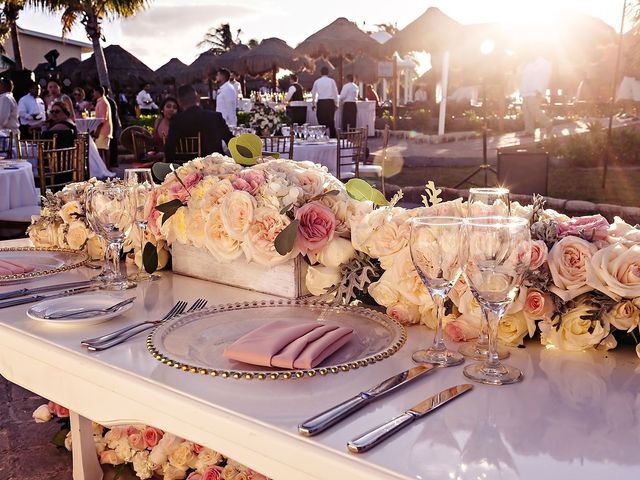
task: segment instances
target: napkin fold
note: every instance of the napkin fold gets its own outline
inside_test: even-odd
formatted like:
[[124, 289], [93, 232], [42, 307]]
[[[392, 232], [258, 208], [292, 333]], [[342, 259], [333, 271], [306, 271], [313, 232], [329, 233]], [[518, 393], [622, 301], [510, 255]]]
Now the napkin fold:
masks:
[[27, 273], [35, 270], [35, 266], [30, 264], [25, 263], [14, 260], [4, 260], [0, 259], [0, 275], [12, 275], [16, 274]]
[[255, 365], [293, 369], [312, 369], [351, 340], [353, 329], [336, 325], [313, 322], [302, 322], [278, 320], [270, 323], [250, 332], [226, 347], [224, 351], [224, 357], [230, 359]]

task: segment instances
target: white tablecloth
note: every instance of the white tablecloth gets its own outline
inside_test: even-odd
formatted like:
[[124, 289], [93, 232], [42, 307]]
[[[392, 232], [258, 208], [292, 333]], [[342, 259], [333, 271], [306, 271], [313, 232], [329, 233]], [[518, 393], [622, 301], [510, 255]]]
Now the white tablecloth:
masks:
[[[99, 154], [98, 150], [92, 137], [90, 135], [89, 144], [89, 168], [91, 177], [102, 178], [115, 176], [115, 173], [109, 171]], [[83, 133], [91, 133], [95, 131], [104, 120], [100, 118], [80, 118], [75, 121], [78, 132]]]
[[309, 161], [326, 166], [333, 175], [336, 175], [337, 159], [337, 148], [336, 141], [332, 139], [329, 143], [312, 145], [308, 144], [294, 144], [293, 159], [297, 161]]
[[20, 161], [16, 162], [11, 162], [11, 165], [17, 166], [17, 169], [11, 169], [3, 168], [10, 164], [5, 162], [0, 162], [0, 211], [8, 210], [26, 206], [33, 206], [38, 205], [39, 200], [35, 185], [34, 177], [30, 163], [26, 161]]
[[104, 120], [100, 118], [76, 118], [75, 122], [78, 132], [84, 133], [89, 132], [94, 132], [100, 125]]

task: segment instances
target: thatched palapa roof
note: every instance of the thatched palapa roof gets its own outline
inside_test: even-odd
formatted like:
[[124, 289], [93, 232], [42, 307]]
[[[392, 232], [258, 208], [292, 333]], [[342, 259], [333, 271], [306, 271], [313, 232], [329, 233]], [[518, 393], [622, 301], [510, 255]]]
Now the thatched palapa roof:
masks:
[[241, 58], [243, 65], [244, 72], [253, 75], [259, 75], [273, 70], [284, 69], [294, 71], [306, 67], [310, 62], [302, 55], [298, 53], [285, 42], [278, 38], [266, 38], [258, 46], [245, 52]]
[[188, 66], [178, 59], [174, 57], [165, 64], [158, 68], [155, 72], [156, 78], [161, 81], [173, 81], [180, 82], [186, 73]]
[[[104, 54], [111, 82], [123, 84], [135, 84], [155, 81], [155, 74], [149, 67], [129, 52], [118, 45], [110, 45], [104, 49]], [[86, 81], [95, 81], [97, 78], [97, 73], [95, 57], [93, 54], [90, 58], [80, 63], [74, 70], [73, 75]]]
[[307, 55], [313, 58], [324, 57], [342, 57], [353, 58], [361, 54], [377, 57], [380, 55], [380, 44], [364, 32], [358, 28], [356, 24], [350, 21], [345, 18], [341, 17], [307, 38], [296, 47], [296, 51], [301, 54]]

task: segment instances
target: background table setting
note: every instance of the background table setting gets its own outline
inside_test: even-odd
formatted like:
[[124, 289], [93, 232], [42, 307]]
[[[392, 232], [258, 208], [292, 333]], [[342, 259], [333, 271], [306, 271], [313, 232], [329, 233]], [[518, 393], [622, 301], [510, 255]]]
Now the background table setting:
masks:
[[3, 193], [0, 196], [0, 212], [27, 206], [35, 206], [39, 204], [39, 193], [36, 189], [32, 167], [30, 163], [26, 161], [11, 161], [0, 161], [0, 191]]
[[[472, 189], [468, 201], [439, 202], [436, 186], [427, 184], [424, 208], [412, 212], [380, 198], [377, 191], [358, 178], [343, 185], [316, 165], [286, 160], [269, 160], [241, 169], [234, 159], [215, 154], [166, 171], [161, 185], [154, 185], [149, 169], [128, 169], [124, 181], [75, 184], [51, 199], [29, 232], [34, 248], [25, 240], [0, 243], [0, 374], [70, 410], [75, 479], [101, 478], [90, 419], [105, 426], [150, 425], [216, 451], [272, 478], [537, 478], [542, 474], [556, 478], [633, 478], [640, 462], [635, 454], [640, 437], [640, 381], [637, 357], [630, 347], [608, 352], [616, 345], [609, 329], [623, 321], [625, 301], [636, 293], [633, 267], [615, 283], [598, 272], [600, 284], [590, 277], [563, 309], [559, 320], [541, 305], [547, 288], [557, 289], [556, 254], [577, 269], [572, 250], [557, 254], [567, 243], [598, 260], [598, 254], [623, 255], [635, 253], [637, 230], [620, 220], [611, 225], [603, 218], [570, 219], [544, 209], [537, 198], [530, 209], [510, 202], [508, 189]], [[353, 304], [359, 293], [368, 292], [376, 304]], [[137, 265], [120, 263], [120, 252], [129, 249]], [[609, 287], [620, 293], [617, 301], [601, 296]], [[104, 267], [100, 273], [89, 260], [104, 257]], [[548, 244], [534, 238], [556, 232]], [[171, 247], [173, 271], [164, 270]], [[540, 329], [542, 341], [524, 339]], [[118, 457], [118, 448], [107, 442], [109, 455]], [[80, 244], [75, 254], [63, 245]]]

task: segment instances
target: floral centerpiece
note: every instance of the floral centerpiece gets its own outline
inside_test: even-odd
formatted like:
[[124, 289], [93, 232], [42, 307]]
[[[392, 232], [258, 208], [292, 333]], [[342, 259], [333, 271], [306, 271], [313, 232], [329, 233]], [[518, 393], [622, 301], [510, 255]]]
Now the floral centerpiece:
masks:
[[256, 103], [253, 109], [248, 114], [245, 119], [245, 126], [254, 128], [262, 134], [269, 135], [277, 132], [282, 125], [288, 123], [288, 118], [286, 115], [284, 105], [277, 105], [273, 108], [266, 104], [260, 103]]

